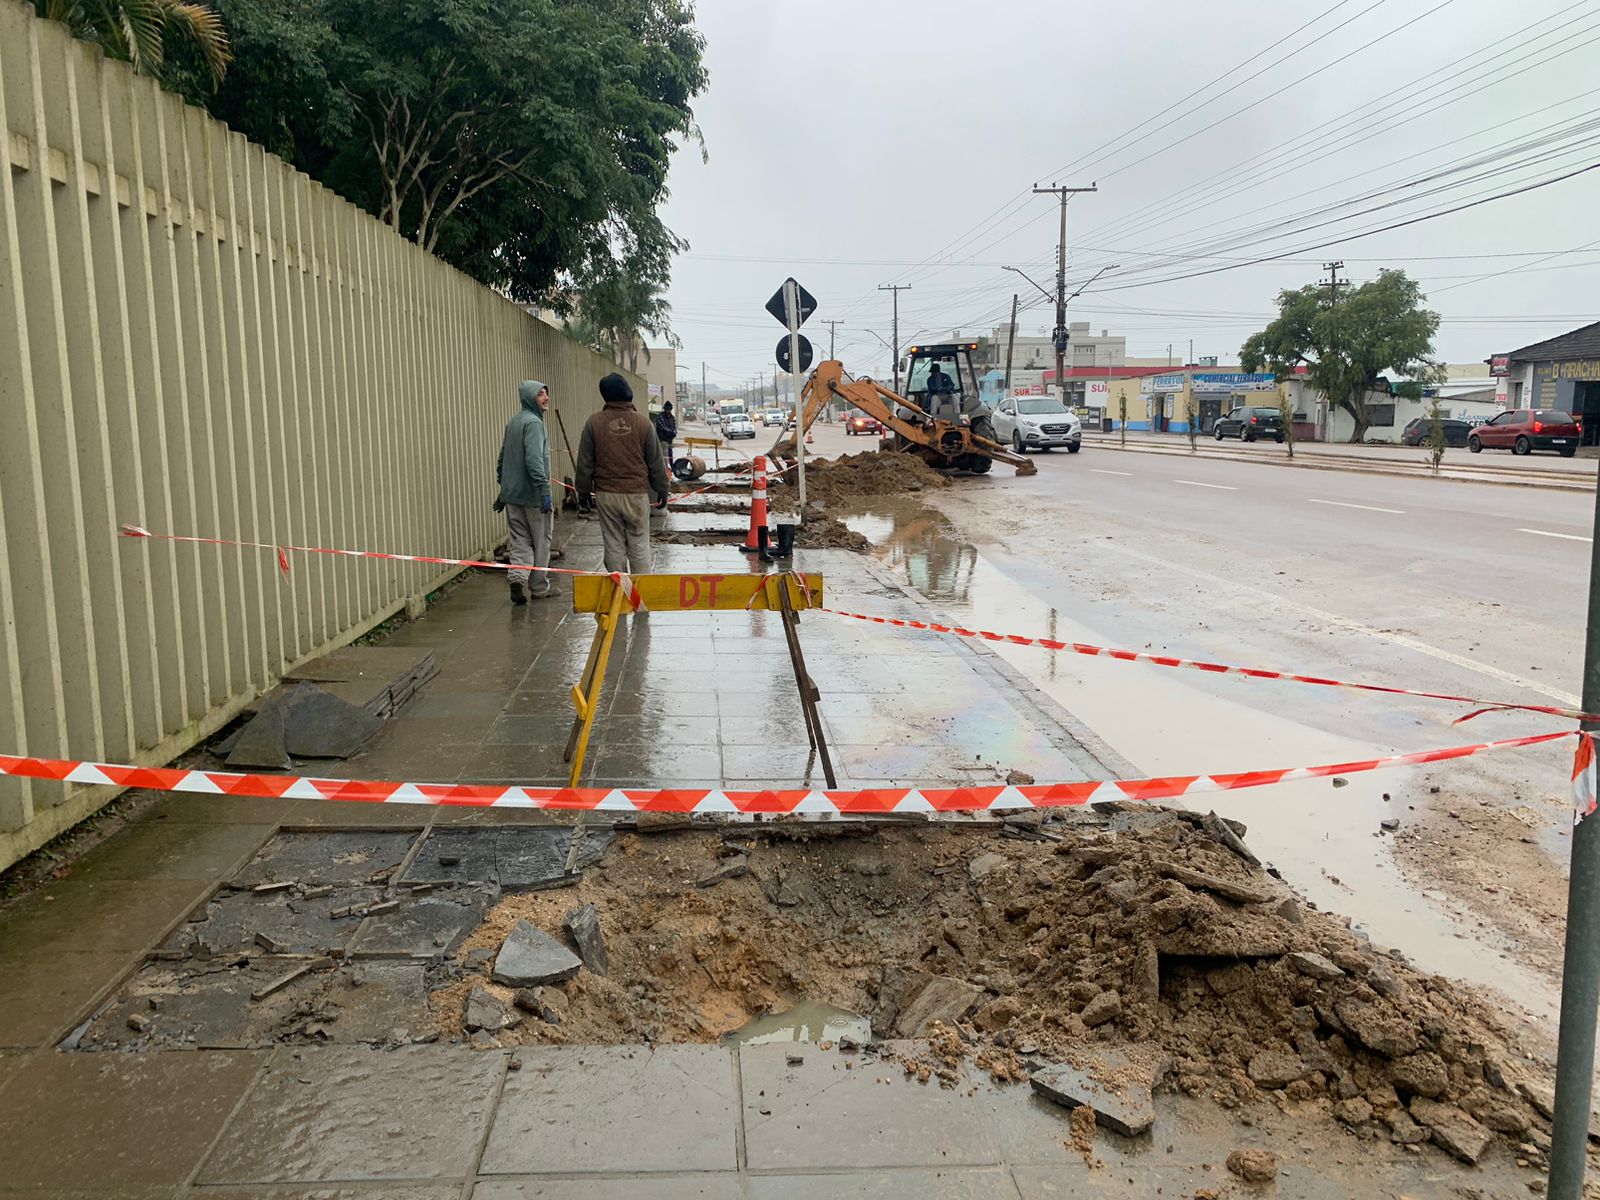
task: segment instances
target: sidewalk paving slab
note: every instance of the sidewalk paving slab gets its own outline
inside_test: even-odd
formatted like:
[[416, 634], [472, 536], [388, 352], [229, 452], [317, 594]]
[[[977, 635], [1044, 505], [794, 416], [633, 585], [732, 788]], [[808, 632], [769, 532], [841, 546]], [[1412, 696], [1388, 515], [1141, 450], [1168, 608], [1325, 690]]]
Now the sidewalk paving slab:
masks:
[[42, 887], [0, 915], [0, 946], [9, 956], [41, 951], [52, 958], [64, 951], [86, 954], [140, 951], [153, 944], [214, 886], [207, 880], [100, 880], [74, 870], [66, 879]]
[[14, 950], [0, 939], [0, 1047], [32, 1048], [48, 1044], [66, 1033], [97, 1000], [106, 995], [140, 960], [141, 954], [121, 951], [86, 953], [42, 947]]
[[[971, 1168], [950, 1170], [921, 1169], [896, 1171], [774, 1176], [750, 1176], [748, 1200], [899, 1200], [903, 1197], [915, 1197], [919, 1200], [1018, 1200], [1018, 1192], [1009, 1172], [1002, 1168]], [[1082, 1182], [1081, 1171], [1072, 1181]]]
[[472, 1200], [745, 1200], [739, 1177], [732, 1173], [715, 1174], [641, 1175], [594, 1176], [570, 1178], [537, 1177], [525, 1179], [498, 1178], [478, 1181], [471, 1195]]
[[[276, 833], [277, 823], [215, 823], [204, 825], [145, 819], [95, 847], [73, 866], [73, 877], [122, 881], [143, 880], [219, 880], [228, 877]], [[216, 798], [211, 801], [213, 807], [222, 807]]]
[[483, 1174], [612, 1172], [729, 1171], [735, 1169], [737, 1105], [733, 1062], [727, 1048], [714, 1045], [528, 1048], [518, 1052], [522, 1068], [509, 1074], [479, 1173]]
[[459, 1178], [470, 1174], [507, 1064], [504, 1054], [474, 1053], [454, 1046], [415, 1046], [386, 1051], [348, 1047], [279, 1048], [206, 1161], [198, 1182], [226, 1184]]
[[[860, 1169], [1000, 1165], [1000, 1142], [985, 1111], [965, 1098], [966, 1087], [944, 1088], [934, 1081], [925, 1085], [906, 1075], [901, 1064], [871, 1055], [847, 1057], [810, 1046], [771, 1044], [744, 1047], [739, 1056], [748, 1165], [753, 1170]], [[802, 1060], [795, 1066], [789, 1060], [796, 1053]]]
[[90, 1183], [112, 1194], [123, 1188], [176, 1186], [188, 1179], [267, 1056], [255, 1053], [196, 1053], [179, 1051], [133, 1055], [36, 1053], [22, 1059], [0, 1105], [0, 1158], [7, 1187], [69, 1189]]

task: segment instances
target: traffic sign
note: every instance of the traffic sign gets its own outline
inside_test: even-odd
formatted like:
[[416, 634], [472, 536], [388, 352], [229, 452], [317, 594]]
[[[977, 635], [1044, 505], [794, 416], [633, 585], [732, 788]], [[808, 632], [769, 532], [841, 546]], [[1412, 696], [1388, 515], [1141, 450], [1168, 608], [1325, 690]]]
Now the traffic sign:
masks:
[[795, 328], [801, 327], [817, 308], [817, 300], [790, 276], [765, 305], [766, 310], [781, 324], [788, 328], [791, 324], [785, 300], [787, 284], [793, 283], [799, 299], [799, 308], [798, 319], [793, 322]]
[[[776, 361], [779, 368], [785, 372], [790, 372], [790, 338], [786, 334], [776, 345]], [[811, 367], [813, 359], [813, 346], [804, 335], [797, 335], [799, 345], [800, 371], [806, 371]]]

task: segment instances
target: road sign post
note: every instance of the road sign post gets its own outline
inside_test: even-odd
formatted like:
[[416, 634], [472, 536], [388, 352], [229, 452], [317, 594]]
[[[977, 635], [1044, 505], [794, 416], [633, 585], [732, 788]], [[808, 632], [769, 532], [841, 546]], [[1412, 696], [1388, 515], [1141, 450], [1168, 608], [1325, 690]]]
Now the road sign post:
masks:
[[[806, 483], [803, 421], [800, 406], [801, 389], [798, 376], [809, 365], [811, 352], [808, 341], [803, 350], [799, 329], [817, 307], [816, 299], [791, 276], [768, 301], [765, 309], [788, 329], [788, 364], [791, 380], [792, 409], [795, 421], [795, 431], [799, 508], [796, 518], [797, 523], [802, 522], [806, 500]], [[778, 365], [783, 367], [781, 351]]]

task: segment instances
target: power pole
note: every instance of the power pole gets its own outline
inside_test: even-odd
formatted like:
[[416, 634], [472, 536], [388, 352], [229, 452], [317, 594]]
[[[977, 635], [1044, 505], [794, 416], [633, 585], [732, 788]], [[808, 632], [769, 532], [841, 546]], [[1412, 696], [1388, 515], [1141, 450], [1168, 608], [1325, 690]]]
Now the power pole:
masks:
[[822, 323], [826, 324], [830, 327], [829, 346], [829, 360], [834, 360], [835, 357], [834, 350], [836, 326], [842, 322], [835, 320], [830, 320]]
[[706, 365], [704, 361], [702, 363], [702, 407], [701, 411], [703, 420], [707, 401], [706, 372]]
[[898, 293], [902, 290], [910, 290], [910, 285], [879, 285], [878, 290], [890, 290], [893, 296], [893, 319], [891, 352], [893, 357], [893, 390], [898, 394], [900, 386], [898, 358]]
[[1014, 394], [1014, 389], [1011, 378], [1011, 374], [1018, 308], [1018, 294], [1014, 293], [1011, 314], [1011, 323], [1009, 328], [1006, 360], [1005, 377], [1003, 381], [1004, 394]]
[[1345, 264], [1340, 260], [1322, 264], [1329, 273], [1329, 278], [1320, 281], [1320, 286], [1326, 286], [1329, 290], [1329, 300], [1330, 306], [1336, 305], [1338, 301], [1338, 290], [1340, 286], [1348, 286], [1348, 280], [1340, 281], [1337, 273], [1344, 268]]
[[[1572, 839], [1555, 1088], [1555, 1100], [1548, 1194], [1552, 1200], [1579, 1200], [1584, 1192], [1596, 1034], [1596, 1015], [1600, 1002], [1600, 961], [1595, 932], [1600, 923], [1600, 814], [1581, 815]], [[1587, 638], [1583, 669], [1582, 698], [1584, 712], [1600, 712], [1600, 542], [1594, 542], [1591, 551]], [[1584, 736], [1600, 727], [1596, 722], [1583, 721]], [[1595, 523], [1600, 531], [1600, 496], [1597, 492]]]
[[1068, 200], [1072, 194], [1098, 191], [1096, 186], [1073, 188], [1053, 185], [1047, 189], [1035, 185], [1032, 190], [1036, 194], [1056, 194], [1060, 202], [1060, 232], [1058, 242], [1058, 261], [1056, 299], [1056, 325], [1053, 336], [1056, 360], [1056, 382], [1061, 391], [1061, 402], [1065, 405], [1067, 392], [1065, 372], [1065, 352], [1067, 345], [1066, 300], [1066, 217]]

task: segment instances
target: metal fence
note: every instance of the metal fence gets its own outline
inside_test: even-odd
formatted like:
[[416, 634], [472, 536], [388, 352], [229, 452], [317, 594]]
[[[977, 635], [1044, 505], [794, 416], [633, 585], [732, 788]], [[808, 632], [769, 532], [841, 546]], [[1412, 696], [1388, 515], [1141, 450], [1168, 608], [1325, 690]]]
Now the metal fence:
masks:
[[[494, 455], [520, 379], [546, 380], [573, 436], [599, 403], [595, 384], [613, 365], [442, 262], [252, 143], [13, 0], [0, 0], [0, 753], [152, 763], [169, 760], [224, 724], [293, 665], [349, 641], [437, 588], [451, 573], [434, 566], [339, 558], [301, 558], [285, 576], [271, 554], [120, 539], [121, 522], [177, 533], [469, 557], [498, 543], [504, 526], [492, 512]], [[105, 804], [111, 789], [25, 783], [0, 779], [0, 868]], [[573, 469], [557, 432], [558, 472]]]

